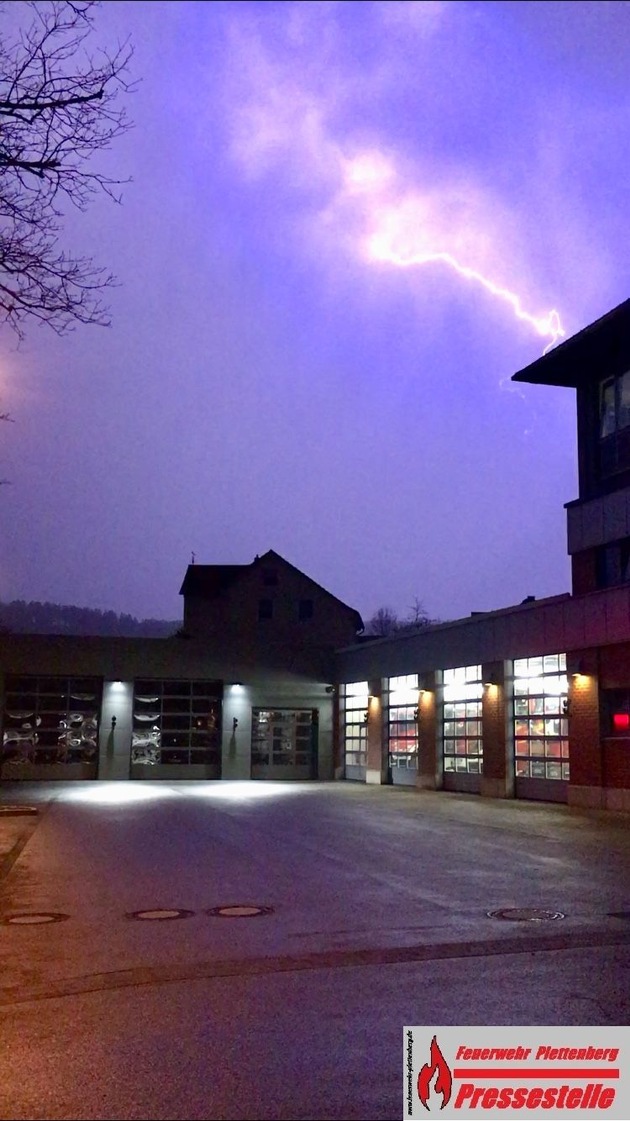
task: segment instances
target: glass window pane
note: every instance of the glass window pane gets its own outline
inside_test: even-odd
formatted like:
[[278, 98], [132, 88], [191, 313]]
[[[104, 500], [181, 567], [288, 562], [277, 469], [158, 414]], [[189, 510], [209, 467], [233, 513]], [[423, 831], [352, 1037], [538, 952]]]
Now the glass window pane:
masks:
[[617, 381], [616, 420], [618, 429], [622, 429], [630, 425], [630, 372], [625, 372]]
[[615, 385], [613, 380], [610, 379], [600, 384], [600, 437], [604, 438], [615, 432]]
[[367, 699], [369, 691], [367, 680], [362, 682], [357, 682], [346, 684], [343, 688], [346, 697], [352, 697], [354, 698], [359, 697]]

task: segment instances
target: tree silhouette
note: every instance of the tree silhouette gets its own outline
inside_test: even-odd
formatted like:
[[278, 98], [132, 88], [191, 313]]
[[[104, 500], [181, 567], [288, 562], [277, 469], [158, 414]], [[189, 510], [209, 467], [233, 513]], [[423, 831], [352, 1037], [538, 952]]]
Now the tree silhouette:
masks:
[[440, 621], [430, 618], [421, 600], [416, 596], [413, 605], [409, 610], [409, 614], [404, 618], [400, 618], [391, 608], [386, 606], [378, 608], [365, 625], [365, 635], [383, 637], [398, 633], [409, 633]]
[[109, 320], [100, 295], [115, 279], [89, 258], [71, 256], [58, 244], [63, 225], [63, 209], [67, 202], [84, 211], [93, 195], [102, 191], [117, 201], [120, 182], [91, 167], [90, 157], [109, 148], [113, 140], [130, 128], [125, 111], [118, 103], [119, 94], [131, 88], [126, 76], [132, 51], [128, 44], [121, 45], [112, 53], [89, 54], [86, 43], [92, 33], [94, 0], [45, 0], [35, 3], [10, 5], [10, 13], [15, 23], [16, 8], [28, 8], [30, 21], [26, 26], [9, 33], [6, 7], [3, 13], [5, 28], [0, 36], [0, 321], [8, 322], [21, 338], [26, 320], [44, 321], [59, 334], [77, 322], [107, 325]]

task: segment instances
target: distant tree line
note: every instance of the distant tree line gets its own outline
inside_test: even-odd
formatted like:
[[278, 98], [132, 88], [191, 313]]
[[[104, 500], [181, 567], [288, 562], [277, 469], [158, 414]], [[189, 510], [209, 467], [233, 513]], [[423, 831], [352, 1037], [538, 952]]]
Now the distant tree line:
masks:
[[64, 605], [47, 602], [15, 600], [7, 603], [0, 603], [0, 631], [18, 634], [48, 634], [61, 635], [139, 637], [155, 638], [173, 636], [181, 625], [180, 621], [170, 621], [155, 619], [138, 619], [128, 614], [118, 614], [112, 611]]

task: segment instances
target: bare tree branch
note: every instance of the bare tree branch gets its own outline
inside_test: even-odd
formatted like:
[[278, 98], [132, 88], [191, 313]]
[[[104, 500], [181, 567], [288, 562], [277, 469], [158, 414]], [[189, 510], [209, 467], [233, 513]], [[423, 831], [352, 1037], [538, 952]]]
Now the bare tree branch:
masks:
[[94, 0], [40, 0], [20, 5], [29, 11], [30, 23], [12, 36], [0, 33], [0, 322], [6, 322], [22, 337], [26, 320], [39, 320], [60, 334], [79, 322], [106, 325], [110, 322], [100, 294], [114, 283], [114, 277], [85, 257], [74, 257], [61, 248], [64, 201], [84, 211], [93, 195], [103, 191], [117, 202], [120, 183], [92, 166], [91, 158], [105, 150], [131, 126], [118, 97], [134, 88], [126, 78], [133, 49], [125, 42], [110, 53], [88, 54], [86, 43], [92, 33]]

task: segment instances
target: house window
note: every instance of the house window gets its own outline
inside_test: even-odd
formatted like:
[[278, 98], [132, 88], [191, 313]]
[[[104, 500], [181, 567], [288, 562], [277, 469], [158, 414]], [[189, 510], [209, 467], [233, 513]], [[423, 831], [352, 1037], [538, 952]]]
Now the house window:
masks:
[[483, 689], [481, 664], [445, 670], [443, 674], [443, 764], [445, 773], [481, 774], [483, 769], [482, 716], [482, 701]]
[[299, 603], [298, 611], [299, 621], [307, 621], [313, 619], [314, 610], [313, 599], [301, 599]]
[[569, 780], [569, 749], [567, 712], [568, 702], [568, 688], [565, 653], [514, 660], [514, 719], [515, 773], [517, 777]]
[[258, 607], [258, 617], [259, 621], [270, 620], [273, 618], [273, 601], [269, 599], [260, 599]]

